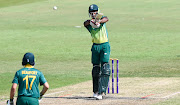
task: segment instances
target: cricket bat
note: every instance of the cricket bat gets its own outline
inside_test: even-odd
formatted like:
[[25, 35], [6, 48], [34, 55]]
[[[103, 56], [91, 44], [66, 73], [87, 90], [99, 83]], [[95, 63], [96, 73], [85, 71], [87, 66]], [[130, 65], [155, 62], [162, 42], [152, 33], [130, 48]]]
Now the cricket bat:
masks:
[[102, 18], [103, 14], [104, 13], [98, 13], [95, 19], [99, 20], [100, 19]]

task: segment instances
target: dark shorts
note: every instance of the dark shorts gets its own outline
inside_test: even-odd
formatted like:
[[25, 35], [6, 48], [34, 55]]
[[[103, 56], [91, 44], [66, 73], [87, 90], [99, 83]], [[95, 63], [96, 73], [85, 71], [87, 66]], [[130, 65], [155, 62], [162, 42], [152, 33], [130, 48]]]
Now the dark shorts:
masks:
[[97, 44], [93, 43], [95, 44], [93, 44], [91, 49], [92, 53], [92, 59], [91, 57], [92, 63], [93, 64], [99, 64], [108, 63], [110, 58], [110, 46], [109, 42], [105, 42], [107, 43]]
[[21, 96], [17, 98], [17, 100], [16, 105], [39, 105], [39, 103], [38, 98], [34, 98], [30, 97]]

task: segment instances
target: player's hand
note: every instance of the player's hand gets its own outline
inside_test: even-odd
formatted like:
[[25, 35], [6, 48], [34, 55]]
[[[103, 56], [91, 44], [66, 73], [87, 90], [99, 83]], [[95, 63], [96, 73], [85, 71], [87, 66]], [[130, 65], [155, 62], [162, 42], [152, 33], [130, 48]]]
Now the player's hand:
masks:
[[90, 25], [94, 28], [99, 28], [100, 26], [100, 22], [95, 22], [97, 21], [93, 19], [90, 21]]
[[7, 105], [14, 105], [13, 99], [9, 99], [11, 100], [7, 100]]
[[42, 99], [43, 95], [40, 95], [40, 101]]
[[44, 95], [40, 93], [40, 95], [39, 102], [40, 102], [43, 96]]

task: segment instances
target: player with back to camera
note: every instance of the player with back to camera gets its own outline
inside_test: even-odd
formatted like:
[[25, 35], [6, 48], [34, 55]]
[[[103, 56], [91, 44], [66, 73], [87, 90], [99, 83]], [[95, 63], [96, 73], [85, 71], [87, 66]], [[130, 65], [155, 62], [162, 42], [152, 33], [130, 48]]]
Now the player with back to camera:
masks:
[[99, 100], [103, 98], [102, 96], [104, 92], [105, 95], [108, 84], [110, 73], [111, 72], [110, 67], [109, 61], [110, 57], [110, 45], [108, 39], [108, 33], [106, 27], [106, 22], [108, 22], [108, 20], [107, 16], [103, 16], [102, 13], [99, 13], [100, 11], [97, 5], [93, 4], [89, 6], [89, 15], [91, 16], [91, 20], [86, 20], [84, 23], [84, 25], [90, 33], [91, 35], [93, 44], [91, 49], [92, 55], [91, 61], [93, 65], [92, 72], [93, 90], [93, 97], [94, 97]]
[[[41, 99], [44, 94], [45, 94], [49, 87], [49, 85], [44, 76], [43, 73], [38, 70], [34, 68], [35, 63], [34, 59], [35, 59], [33, 54], [31, 53], [26, 53], [23, 58], [22, 60], [22, 64], [24, 67], [16, 72], [14, 78], [12, 82], [13, 83], [11, 88], [10, 95], [10, 100], [7, 101], [7, 104], [10, 105], [14, 105], [13, 99], [14, 97], [17, 86], [19, 83], [18, 91], [18, 95], [16, 103], [16, 105], [39, 105], [39, 103], [38, 99]], [[43, 88], [41, 92], [39, 92], [38, 84], [43, 85]]]

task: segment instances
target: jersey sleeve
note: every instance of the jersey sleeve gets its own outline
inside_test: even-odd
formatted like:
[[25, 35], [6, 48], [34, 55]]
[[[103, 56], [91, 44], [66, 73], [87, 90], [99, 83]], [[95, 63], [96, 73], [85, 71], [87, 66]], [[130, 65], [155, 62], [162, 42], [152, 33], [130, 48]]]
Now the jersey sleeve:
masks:
[[105, 17], [108, 17], [106, 16], [102, 16], [102, 18], [101, 19]]
[[42, 72], [40, 75], [40, 79], [39, 82], [40, 80], [40, 85], [42, 85], [47, 82]]
[[86, 28], [90, 33], [92, 29], [91, 25], [87, 25]]
[[13, 83], [19, 84], [18, 83], [18, 81], [19, 75], [17, 71], [12, 82]]
[[[100, 29], [104, 24], [106, 23], [101, 23], [100, 25]], [[106, 16], [102, 16], [101, 20], [102, 19], [105, 17], [108, 17]]]

